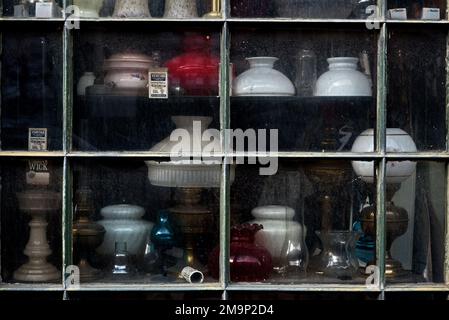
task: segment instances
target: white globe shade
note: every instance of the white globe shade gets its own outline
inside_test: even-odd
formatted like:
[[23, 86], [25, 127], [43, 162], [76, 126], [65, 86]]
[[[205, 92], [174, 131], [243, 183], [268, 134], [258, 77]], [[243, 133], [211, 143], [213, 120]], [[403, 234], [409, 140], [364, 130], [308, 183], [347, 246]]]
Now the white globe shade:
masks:
[[[398, 153], [414, 152], [418, 151], [412, 137], [403, 130], [398, 128], [387, 128], [386, 135], [386, 151]], [[404, 181], [414, 173], [416, 169], [416, 162], [410, 161], [388, 161], [386, 165], [386, 183], [400, 183]], [[357, 137], [352, 147], [352, 152], [358, 153], [373, 152], [374, 150], [374, 129], [367, 129]], [[356, 174], [364, 181], [370, 183], [374, 183], [374, 161], [352, 161], [352, 166]]]

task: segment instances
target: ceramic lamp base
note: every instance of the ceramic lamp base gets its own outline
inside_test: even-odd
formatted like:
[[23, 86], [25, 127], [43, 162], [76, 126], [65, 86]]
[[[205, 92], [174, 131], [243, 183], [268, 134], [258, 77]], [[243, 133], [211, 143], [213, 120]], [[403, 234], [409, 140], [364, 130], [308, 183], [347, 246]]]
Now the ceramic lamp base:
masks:
[[56, 281], [60, 279], [61, 275], [60, 271], [55, 267], [49, 263], [40, 264], [32, 263], [27, 263], [23, 265], [18, 269], [14, 273], [14, 280], [21, 282], [51, 282]]

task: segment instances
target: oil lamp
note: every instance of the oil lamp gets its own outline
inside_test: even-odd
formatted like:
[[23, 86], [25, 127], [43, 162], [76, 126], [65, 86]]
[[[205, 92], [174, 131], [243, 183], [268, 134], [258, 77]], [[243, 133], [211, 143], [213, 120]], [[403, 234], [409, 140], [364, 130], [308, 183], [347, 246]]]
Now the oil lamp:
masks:
[[61, 276], [61, 272], [54, 266], [50, 263], [46, 261], [47, 257], [52, 253], [48, 243], [46, 234], [48, 222], [47, 224], [47, 214], [56, 214], [60, 208], [61, 198], [59, 193], [47, 190], [31, 189], [26, 191], [17, 193], [20, 210], [31, 215], [29, 240], [23, 253], [30, 258], [28, 262], [22, 265], [19, 269], [14, 272], [14, 279], [21, 282], [50, 282], [57, 281]]
[[88, 262], [88, 258], [103, 241], [106, 230], [100, 225], [90, 220], [90, 217], [94, 211], [92, 190], [88, 188], [82, 188], [78, 190], [77, 189], [75, 197], [76, 202], [75, 213], [79, 216], [73, 225], [73, 239], [75, 247], [78, 251], [80, 259], [78, 265], [80, 272], [80, 277], [82, 282], [86, 282], [94, 280], [101, 275], [101, 271], [92, 267]]
[[212, 10], [208, 13], [202, 16], [205, 18], [216, 19], [221, 18], [221, 0], [212, 0]]
[[[206, 160], [206, 158], [192, 160], [181, 157], [174, 151], [179, 149], [179, 142], [176, 138], [174, 142], [170, 136], [153, 147], [151, 151], [170, 154], [174, 160], [166, 162], [146, 161], [148, 168], [148, 176], [151, 184], [157, 186], [177, 188], [177, 204], [169, 209], [173, 221], [180, 231], [180, 236], [185, 254], [185, 261], [186, 265], [199, 270], [204, 270], [204, 265], [201, 261], [208, 260], [200, 258], [207, 248], [209, 241], [213, 239], [214, 227], [216, 219], [212, 211], [201, 203], [201, 194], [204, 189], [219, 188], [221, 179], [221, 164], [215, 160]], [[221, 152], [220, 138], [206, 141], [202, 141], [203, 134], [212, 121], [211, 117], [188, 116], [176, 116], [171, 119], [176, 125], [179, 133], [179, 129], [186, 133], [185, 138], [190, 140], [185, 144], [190, 153], [206, 155], [202, 153], [207, 148], [213, 152]], [[231, 180], [235, 172], [231, 169]], [[199, 135], [194, 133], [199, 131]]]
[[[392, 258], [391, 253], [391, 246], [395, 239], [407, 232], [409, 219], [407, 211], [403, 208], [396, 206], [392, 200], [395, 193], [400, 189], [401, 183], [411, 176], [416, 170], [416, 163], [411, 161], [389, 161], [386, 165], [386, 194], [387, 198], [385, 218], [386, 218], [386, 249], [385, 276], [388, 278], [395, 278], [407, 274], [400, 262]], [[417, 148], [412, 138], [406, 132], [401, 129], [395, 128], [387, 128], [386, 145], [387, 152], [416, 152]], [[376, 237], [376, 210], [375, 206], [368, 206], [361, 210], [361, 222], [364, 233], [372, 237]], [[361, 134], [355, 141], [352, 148], [352, 152], [374, 152], [374, 129], [368, 129]], [[353, 161], [352, 165], [355, 172], [363, 181], [373, 184], [375, 176], [374, 161]]]

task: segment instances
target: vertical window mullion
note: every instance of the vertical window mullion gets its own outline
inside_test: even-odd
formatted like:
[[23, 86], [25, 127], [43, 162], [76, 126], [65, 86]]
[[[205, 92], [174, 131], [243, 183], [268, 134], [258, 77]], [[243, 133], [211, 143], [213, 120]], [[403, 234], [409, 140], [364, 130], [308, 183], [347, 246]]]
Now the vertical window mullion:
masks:
[[376, 193], [376, 242], [376, 249], [377, 265], [379, 269], [379, 281], [380, 289], [383, 291], [385, 287], [385, 249], [386, 237], [385, 232], [386, 228], [385, 213], [385, 191], [386, 193], [385, 176], [386, 160], [385, 156], [386, 150], [386, 117], [387, 73], [387, 25], [385, 22], [381, 27], [378, 41], [377, 86], [377, 96], [376, 149], [382, 156], [381, 160], [377, 162], [376, 173], [377, 180]]
[[[67, 289], [66, 276], [66, 268], [73, 264], [72, 257], [73, 250], [72, 239], [73, 209], [72, 200], [73, 196], [72, 187], [72, 175], [71, 164], [67, 156], [72, 148], [72, 124], [73, 94], [73, 42], [71, 30], [64, 25], [63, 30], [63, 118], [63, 147], [64, 155], [62, 195], [63, 193], [62, 214], [63, 256], [63, 268], [62, 272], [64, 289]], [[64, 9], [72, 1], [64, 0]]]
[[229, 83], [230, 79], [230, 70], [229, 51], [230, 45], [229, 38], [229, 34], [227, 22], [224, 22], [221, 34], [221, 49], [220, 80], [220, 122], [222, 149], [224, 153], [222, 168], [222, 177], [220, 187], [220, 274], [220, 281], [223, 288], [226, 289], [229, 279], [229, 259], [230, 209], [230, 168], [227, 156], [229, 143], [227, 135], [223, 134], [225, 129], [229, 128], [230, 124], [230, 87]]

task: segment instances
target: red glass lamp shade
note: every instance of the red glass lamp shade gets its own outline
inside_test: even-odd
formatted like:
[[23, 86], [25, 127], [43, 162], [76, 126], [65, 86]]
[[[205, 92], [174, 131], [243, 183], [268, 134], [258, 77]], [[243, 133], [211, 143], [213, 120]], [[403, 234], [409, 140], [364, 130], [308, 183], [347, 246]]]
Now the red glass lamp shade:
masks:
[[220, 58], [211, 54], [211, 39], [207, 36], [196, 34], [190, 34], [184, 38], [184, 53], [168, 61], [166, 64], [169, 74], [169, 80], [170, 84], [179, 84], [183, 90], [185, 95], [200, 96], [217, 96], [219, 85], [219, 70]]
[[[255, 235], [259, 230], [263, 229], [263, 225], [251, 224], [245, 224], [236, 226], [231, 229], [230, 258], [230, 271], [231, 281], [236, 282], [257, 282], [266, 280], [270, 277], [272, 270], [272, 258], [269, 252], [263, 247], [259, 246], [254, 243]], [[220, 252], [218, 246], [212, 252], [209, 261], [209, 269], [211, 276], [218, 280], [219, 277], [219, 258]]]

